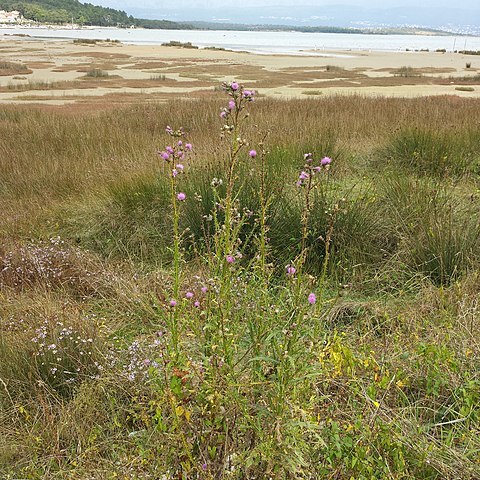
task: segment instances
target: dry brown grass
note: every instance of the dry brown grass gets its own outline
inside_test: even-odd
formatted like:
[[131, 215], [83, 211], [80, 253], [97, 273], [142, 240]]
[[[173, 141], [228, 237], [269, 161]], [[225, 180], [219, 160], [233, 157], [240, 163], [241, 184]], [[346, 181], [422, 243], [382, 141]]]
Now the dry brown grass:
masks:
[[[188, 80], [180, 81], [171, 78], [159, 79], [155, 78], [141, 79], [126, 79], [118, 75], [110, 75], [98, 78], [94, 77], [84, 76], [80, 77], [76, 80], [47, 82], [37, 81], [39, 82], [18, 83], [0, 87], [0, 92], [22, 91], [20, 92], [52, 90], [52, 96], [38, 96], [32, 95], [26, 96], [22, 96], [22, 100], [37, 100], [60, 99], [54, 92], [64, 90], [81, 90], [101, 88], [110, 88], [114, 89], [127, 88], [134, 88], [139, 90], [139, 93], [128, 94], [127, 98], [131, 98], [131, 94], [136, 102], [139, 95], [145, 94], [140, 89], [171, 87], [178, 88], [190, 88], [213, 87], [215, 84], [211, 82], [189, 81]], [[62, 95], [61, 100], [78, 100], [76, 102], [89, 101], [88, 97], [84, 97], [81, 93], [77, 95], [73, 93], [70, 95]], [[99, 93], [89, 100], [96, 103], [99, 97], [108, 96], [109, 94], [104, 95]], [[167, 92], [157, 92], [161, 95], [172, 96]], [[108, 102], [108, 97], [103, 100]]]
[[72, 64], [68, 63], [70, 64], [64, 64], [60, 66], [58, 66], [52, 69], [52, 72], [56, 73], [73, 72], [83, 72], [87, 71], [92, 67], [92, 63], [84, 63]]
[[[343, 78], [338, 78], [333, 75], [297, 75], [293, 73], [269, 72], [265, 71], [258, 75], [256, 80], [247, 83], [255, 88], [274, 88], [291, 87], [316, 90], [324, 88], [341, 87], [345, 88], [384, 87], [397, 87], [409, 85], [415, 86], [426, 85], [450, 85], [453, 81], [446, 79], [422, 77], [368, 77], [364, 75], [360, 75]], [[87, 76], [81, 77], [77, 80], [65, 81], [39, 82], [20, 83], [3, 87], [0, 87], [0, 91], [61, 90], [88, 89], [101, 87], [116, 88], [131, 88], [144, 89], [158, 86], [167, 87], [190, 88], [217, 87], [223, 77], [212, 74], [199, 74], [183, 70], [180, 76], [182, 80], [167, 77], [160, 80], [155, 78], [141, 79], [127, 79], [119, 75], [112, 75], [96, 78]], [[459, 79], [453, 82], [458, 85], [466, 84], [471, 85], [471, 81]], [[83, 67], [74, 70], [80, 72], [88, 72], [91, 68]], [[84, 101], [81, 96], [69, 95], [68, 99], [76, 99]], [[111, 66], [104, 65], [105, 70], [113, 70]], [[153, 73], [159, 73], [165, 70], [157, 70]], [[28, 97], [29, 101], [36, 97]]]
[[105, 293], [113, 286], [114, 280], [112, 276], [105, 275], [105, 270], [101, 264], [85, 252], [67, 245], [58, 238], [51, 238], [50, 241], [24, 244], [12, 243], [8, 247], [4, 244], [0, 250], [0, 290], [9, 289], [19, 292], [35, 289], [46, 291], [60, 290], [69, 292], [80, 298]]
[[24, 75], [25, 74], [30, 74], [34, 72], [24, 64], [17, 62], [4, 61], [0, 61], [0, 76], [8, 76], [20, 74]]
[[27, 64], [30, 69], [35, 69], [33, 70], [40, 69], [47, 69], [51, 68], [55, 66], [55, 63], [46, 61], [36, 61], [34, 62], [28, 62], [28, 64]]
[[143, 62], [137, 62], [133, 65], [129, 65], [125, 68], [129, 69], [140, 70], [161, 69], [162, 68], [168, 67], [172, 64], [166, 61], [145, 61]]
[[234, 77], [239, 78], [244, 82], [256, 88], [275, 88], [287, 86], [296, 86], [303, 81], [314, 81], [320, 79], [358, 79], [365, 77], [365, 74], [357, 71], [341, 69], [334, 69], [327, 70], [327, 67], [321, 67], [309, 69], [297, 68], [291, 67], [279, 70], [269, 70], [265, 67], [232, 63], [230, 64], [206, 65], [195, 64], [185, 67], [172, 67], [167, 70], [170, 72], [177, 72], [183, 77], [195, 78], [199, 80], [209, 81], [218, 83], [225, 77]]
[[60, 73], [65, 72], [79, 72], [83, 73], [87, 72], [92, 69], [109, 70], [115, 70], [122, 67], [124, 63], [125, 64], [130, 63], [126, 61], [115, 61], [109, 61], [103, 62], [97, 61], [91, 62], [73, 63], [69, 63], [58, 66], [51, 71]]
[[[175, 99], [179, 94], [113, 94], [100, 98], [86, 98], [84, 103], [59, 107], [23, 107], [7, 106], [3, 109], [0, 134], [3, 141], [0, 146], [0, 177], [2, 181], [2, 195], [0, 206], [4, 214], [0, 221], [0, 227], [10, 228], [61, 199], [103, 189], [111, 183], [154, 172], [159, 167], [155, 152], [162, 146], [165, 124], [184, 125], [196, 147], [198, 161], [205, 161], [212, 155], [211, 132], [218, 130], [218, 113], [224, 101], [221, 94], [210, 91], [188, 93], [190, 100]], [[259, 99], [251, 110], [256, 122], [265, 130], [271, 130], [269, 144], [292, 148], [296, 146], [307, 147], [311, 142], [330, 137], [334, 131], [338, 144], [347, 151], [365, 154], [384, 144], [396, 129], [422, 127], [428, 125], [432, 131], [471, 129], [472, 119], [479, 117], [480, 100], [454, 97], [430, 97], [416, 99], [366, 98], [359, 96], [309, 98], [311, 99], [285, 101]], [[251, 131], [253, 137], [261, 134]]]
[[[415, 68], [414, 71], [420, 74], [430, 74], [434, 75], [450, 73], [456, 71], [456, 68], [446, 67], [424, 67], [420, 68]], [[395, 69], [388, 67], [382, 68], [372, 70], [375, 72], [384, 72], [393, 75], [398, 72], [398, 69]]]
[[378, 77], [369, 77], [365, 76], [358, 77], [353, 80], [347, 79], [340, 79], [317, 82], [301, 83], [294, 85], [303, 88], [352, 87], [398, 87], [408, 85], [415, 86], [430, 85], [473, 84], [470, 80], [461, 78], [457, 79], [437, 77], [421, 76], [414, 76], [408, 77], [400, 76]]
[[326, 65], [327, 66], [312, 67], [308, 68], [290, 67], [282, 69], [280, 73], [296, 75], [300, 80], [309, 79], [315, 79], [319, 78], [324, 79], [353, 78], [364, 78], [366, 69], [348, 69]]
[[86, 73], [93, 70], [104, 70], [106, 71], [115, 70], [119, 67], [116, 63], [108, 62], [99, 63], [101, 62], [95, 62], [90, 64], [86, 64], [83, 66], [78, 67], [76, 70], [78, 72]]
[[62, 56], [75, 57], [85, 57], [99, 59], [97, 58], [108, 60], [127, 59], [132, 57], [127, 54], [117, 53], [113, 53], [98, 51], [93, 51], [89, 52], [82, 51], [84, 52], [77, 52], [67, 53]]

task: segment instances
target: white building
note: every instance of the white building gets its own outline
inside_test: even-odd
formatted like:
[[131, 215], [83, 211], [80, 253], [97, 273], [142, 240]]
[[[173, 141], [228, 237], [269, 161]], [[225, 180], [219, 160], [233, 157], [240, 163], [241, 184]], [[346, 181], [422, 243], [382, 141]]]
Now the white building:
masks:
[[16, 23], [20, 22], [21, 18], [21, 16], [20, 12], [16, 11], [7, 12], [3, 10], [0, 10], [0, 23], [7, 23], [11, 24], [12, 23]]

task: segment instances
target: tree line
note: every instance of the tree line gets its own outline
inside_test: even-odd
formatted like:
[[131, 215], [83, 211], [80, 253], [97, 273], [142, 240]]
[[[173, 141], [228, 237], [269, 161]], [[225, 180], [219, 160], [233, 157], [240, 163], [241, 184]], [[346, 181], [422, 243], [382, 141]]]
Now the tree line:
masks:
[[0, 0], [0, 9], [9, 11], [16, 10], [20, 12], [25, 19], [41, 23], [59, 24], [63, 24], [71, 22], [82, 25], [113, 27], [129, 27], [133, 26], [147, 28], [176, 29], [186, 29], [193, 28], [189, 25], [163, 20], [137, 19], [123, 11], [111, 8], [93, 5], [89, 3], [81, 3], [77, 0], [37, 0], [33, 1], [15, 0]]

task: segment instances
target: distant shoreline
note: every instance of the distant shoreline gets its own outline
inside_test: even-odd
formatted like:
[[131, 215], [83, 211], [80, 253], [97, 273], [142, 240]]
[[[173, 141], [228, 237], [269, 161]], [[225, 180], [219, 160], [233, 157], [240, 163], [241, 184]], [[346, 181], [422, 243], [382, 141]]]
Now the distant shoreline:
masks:
[[[427, 36], [441, 36], [476, 37], [476, 35], [461, 33], [455, 33], [442, 30], [423, 28], [394, 27], [388, 28], [368, 28], [364, 29], [341, 27], [307, 27], [279, 25], [274, 25], [220, 24], [217, 27], [215, 23], [197, 22], [192, 22], [187, 24], [192, 27], [189, 31], [222, 31], [229, 32], [233, 31], [246, 32], [269, 32], [273, 33], [277, 32], [316, 33], [360, 35], [404, 35]], [[63, 30], [83, 30], [104, 29], [133, 30], [144, 30], [148, 31], [155, 30], [179, 31], [179, 29], [135, 27], [121, 27], [69, 24], [26, 23], [21, 24], [0, 24], [0, 29], [7, 28], [19, 28]]]
[[266, 32], [211, 30], [177, 30], [105, 27], [83, 27], [38, 25], [30, 26], [16, 26], [0, 27], [0, 34], [6, 38], [15, 36], [43, 40], [55, 40], [59, 41], [78, 40], [114, 41], [130, 45], [160, 45], [173, 43], [188, 48], [213, 48], [221, 50], [242, 51], [263, 55], [326, 56], [325, 52], [339, 51], [355, 53], [361, 51], [413, 52], [417, 51], [450, 52], [465, 50], [480, 51], [480, 37], [423, 35], [402, 35], [394, 34], [388, 35], [324, 33], [283, 32], [271, 31]]

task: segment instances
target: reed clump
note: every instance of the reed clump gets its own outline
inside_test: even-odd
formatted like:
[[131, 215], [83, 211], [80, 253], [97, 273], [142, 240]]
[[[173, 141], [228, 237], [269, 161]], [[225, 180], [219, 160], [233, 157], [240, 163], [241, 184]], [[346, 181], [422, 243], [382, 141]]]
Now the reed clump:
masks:
[[0, 61], [0, 76], [6, 76], [24, 74], [22, 75], [33, 73], [25, 64], [18, 62]]

